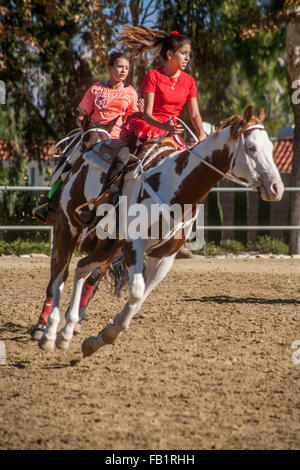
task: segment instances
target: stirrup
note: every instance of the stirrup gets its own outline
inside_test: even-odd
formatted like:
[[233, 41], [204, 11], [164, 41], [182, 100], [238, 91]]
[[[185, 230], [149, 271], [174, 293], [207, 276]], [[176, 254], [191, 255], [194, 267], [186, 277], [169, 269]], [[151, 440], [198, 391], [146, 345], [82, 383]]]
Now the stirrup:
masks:
[[[104, 203], [109, 203], [116, 204], [116, 199], [119, 193], [119, 189], [117, 185], [113, 184], [103, 192], [98, 198], [94, 198], [91, 200], [77, 207], [74, 212], [74, 217], [79, 224], [85, 227], [91, 225], [95, 221], [96, 217], [96, 213], [98, 206]], [[91, 204], [94, 204], [94, 207], [90, 210], [88, 206]]]

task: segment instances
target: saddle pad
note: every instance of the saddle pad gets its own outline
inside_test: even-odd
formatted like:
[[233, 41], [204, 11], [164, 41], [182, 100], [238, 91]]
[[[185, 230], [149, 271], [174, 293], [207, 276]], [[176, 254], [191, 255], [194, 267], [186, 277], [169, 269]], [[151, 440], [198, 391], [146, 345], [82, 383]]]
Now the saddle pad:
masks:
[[115, 161], [118, 152], [122, 144], [118, 141], [108, 140], [110, 141], [101, 142], [96, 144], [88, 151], [83, 154], [83, 157], [88, 163], [97, 168], [103, 170], [107, 173]]

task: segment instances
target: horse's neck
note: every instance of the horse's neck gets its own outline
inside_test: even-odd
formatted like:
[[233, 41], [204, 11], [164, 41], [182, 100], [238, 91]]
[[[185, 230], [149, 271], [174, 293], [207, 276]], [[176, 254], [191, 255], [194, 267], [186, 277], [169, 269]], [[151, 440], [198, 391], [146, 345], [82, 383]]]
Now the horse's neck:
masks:
[[[230, 128], [226, 128], [219, 133], [211, 136], [191, 149], [194, 153], [189, 153], [186, 167], [177, 181], [177, 185], [178, 189], [175, 198], [179, 203], [201, 203], [207, 196], [212, 187], [215, 186], [222, 177], [220, 173], [216, 171], [212, 168], [207, 166], [203, 163], [203, 158], [215, 168], [223, 172], [229, 171], [230, 162], [235, 150], [236, 145], [236, 141], [230, 138]], [[184, 154], [181, 155], [186, 158]]]
[[206, 139], [198, 144], [193, 148], [194, 151], [203, 157], [211, 155], [215, 150], [219, 150], [223, 149], [226, 144], [230, 148], [235, 146], [235, 142], [230, 138], [230, 127], [226, 127], [218, 134], [214, 134], [210, 136]]
[[198, 157], [187, 150], [176, 152], [165, 158], [154, 167], [149, 169], [143, 174], [143, 178], [146, 183], [151, 185], [158, 196], [163, 202], [194, 203], [204, 200], [210, 190], [222, 177], [219, 173], [208, 167], [203, 163], [203, 159], [206, 159], [218, 169], [227, 165], [234, 150], [235, 142], [230, 139], [230, 129], [226, 128], [218, 134], [211, 136], [204, 141], [196, 145], [192, 150], [200, 156]]

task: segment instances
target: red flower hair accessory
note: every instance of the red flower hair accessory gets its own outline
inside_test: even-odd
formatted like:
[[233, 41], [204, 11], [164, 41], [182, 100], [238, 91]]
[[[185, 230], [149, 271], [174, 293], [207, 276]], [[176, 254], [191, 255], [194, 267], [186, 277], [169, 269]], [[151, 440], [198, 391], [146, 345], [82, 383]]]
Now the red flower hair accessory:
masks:
[[169, 34], [172, 35], [178, 35], [181, 34], [177, 31], [173, 31]]

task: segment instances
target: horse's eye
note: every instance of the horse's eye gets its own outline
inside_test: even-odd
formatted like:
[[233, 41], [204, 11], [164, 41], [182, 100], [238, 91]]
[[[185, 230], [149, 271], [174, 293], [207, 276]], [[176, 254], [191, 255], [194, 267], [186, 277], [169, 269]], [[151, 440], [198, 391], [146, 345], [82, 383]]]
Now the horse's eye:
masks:
[[254, 152], [256, 151], [256, 146], [254, 145], [250, 145], [248, 148], [249, 151]]

